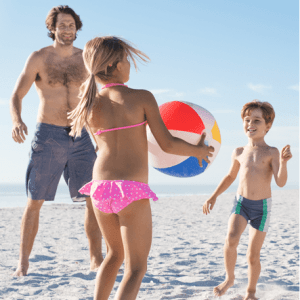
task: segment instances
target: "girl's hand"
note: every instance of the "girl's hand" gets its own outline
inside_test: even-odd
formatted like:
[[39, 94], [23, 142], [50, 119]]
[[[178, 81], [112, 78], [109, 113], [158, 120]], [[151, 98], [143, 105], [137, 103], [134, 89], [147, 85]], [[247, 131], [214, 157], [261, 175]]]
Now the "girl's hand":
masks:
[[203, 214], [207, 214], [206, 215], [210, 213], [210, 210], [212, 210], [216, 202], [216, 197], [211, 196], [204, 204], [203, 207]]
[[292, 155], [290, 149], [290, 145], [286, 145], [288, 146], [283, 147], [281, 151], [280, 156], [281, 162], [286, 162], [292, 158]]
[[206, 133], [203, 133], [201, 136], [201, 138], [198, 144], [197, 144], [199, 148], [199, 155], [197, 155], [197, 158], [200, 166], [202, 169], [202, 160], [206, 161], [208, 163], [210, 162], [208, 158], [213, 156], [213, 154], [209, 152], [214, 152], [214, 147], [205, 145], [204, 140], [205, 142]]

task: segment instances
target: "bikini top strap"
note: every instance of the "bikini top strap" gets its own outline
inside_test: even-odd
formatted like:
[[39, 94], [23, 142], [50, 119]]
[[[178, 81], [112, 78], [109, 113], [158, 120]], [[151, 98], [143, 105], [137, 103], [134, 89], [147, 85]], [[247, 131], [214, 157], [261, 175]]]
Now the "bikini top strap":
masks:
[[148, 121], [144, 121], [144, 122], [137, 124], [123, 127], [115, 128], [110, 129], [100, 130], [93, 134], [96, 135], [100, 135], [102, 133], [112, 131], [123, 129], [125, 129], [139, 126], [144, 124]]

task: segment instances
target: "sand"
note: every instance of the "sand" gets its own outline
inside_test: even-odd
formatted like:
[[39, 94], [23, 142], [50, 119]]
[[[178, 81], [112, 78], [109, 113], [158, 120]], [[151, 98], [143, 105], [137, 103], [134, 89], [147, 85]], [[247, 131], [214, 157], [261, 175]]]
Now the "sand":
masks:
[[[157, 300], [162, 299], [193, 299], [206, 300], [215, 299], [212, 291], [214, 287], [223, 281], [225, 274], [223, 262], [223, 248], [232, 201], [234, 194], [228, 193], [220, 197], [211, 215], [206, 216], [202, 214], [202, 205], [207, 197], [202, 195], [167, 197], [151, 203], [153, 215], [153, 242], [148, 261], [148, 270], [143, 280], [137, 299]], [[44, 206], [41, 211], [39, 230], [31, 256], [28, 276], [21, 278], [11, 276], [17, 265], [19, 246], [20, 222], [24, 208], [0, 208], [0, 299], [45, 299], [82, 300], [93, 299], [93, 293], [96, 273], [89, 271], [89, 258], [88, 243], [84, 230], [84, 204], [53, 204]], [[299, 190], [273, 191], [273, 207], [270, 227], [261, 254], [262, 271], [257, 287], [257, 295], [260, 299], [275, 300], [288, 300], [299, 299]], [[220, 299], [224, 300], [231, 299], [241, 300], [247, 285], [247, 267], [246, 254], [248, 239], [248, 227], [242, 236], [238, 250], [235, 285]], [[112, 299], [122, 278], [119, 274], [110, 299]], [[105, 256], [105, 244], [103, 248]]]

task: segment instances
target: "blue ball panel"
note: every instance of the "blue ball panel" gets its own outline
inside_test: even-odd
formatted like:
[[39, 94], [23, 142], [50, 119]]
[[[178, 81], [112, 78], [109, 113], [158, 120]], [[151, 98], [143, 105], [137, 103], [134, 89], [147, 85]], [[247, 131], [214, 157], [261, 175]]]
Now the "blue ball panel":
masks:
[[171, 176], [182, 177], [192, 177], [200, 174], [205, 171], [206, 168], [208, 164], [206, 161], [202, 160], [202, 169], [199, 165], [197, 158], [193, 157], [189, 157], [189, 158], [177, 165], [167, 168], [154, 168], [157, 170], [163, 173]]

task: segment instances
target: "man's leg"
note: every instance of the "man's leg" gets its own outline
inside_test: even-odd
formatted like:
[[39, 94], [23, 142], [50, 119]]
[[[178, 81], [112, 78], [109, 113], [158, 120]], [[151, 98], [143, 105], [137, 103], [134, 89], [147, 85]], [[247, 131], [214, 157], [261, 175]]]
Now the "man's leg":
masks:
[[102, 262], [103, 261], [102, 248], [102, 235], [95, 216], [90, 196], [86, 198], [85, 222], [85, 229], [87, 237], [89, 242], [90, 256], [90, 270], [94, 270], [98, 268]]
[[245, 300], [255, 300], [259, 299], [255, 297], [256, 290], [256, 286], [258, 281], [261, 269], [260, 258], [260, 253], [263, 243], [265, 239], [266, 233], [258, 230], [252, 227], [250, 227], [249, 234], [249, 242], [247, 254], [248, 266], [248, 285], [246, 293]]
[[214, 288], [214, 292], [215, 296], [220, 296], [224, 295], [227, 290], [232, 286], [233, 286], [235, 277], [234, 272], [236, 262], [237, 258], [237, 247], [239, 243], [240, 238], [245, 229], [247, 225], [247, 220], [243, 216], [233, 213], [229, 220], [228, 227], [228, 231], [224, 247], [224, 261], [226, 273], [226, 277], [224, 282]]
[[34, 200], [28, 199], [27, 205], [23, 214], [21, 226], [21, 233], [20, 248], [19, 261], [17, 269], [12, 276], [23, 276], [27, 275], [27, 271], [29, 266], [29, 258], [38, 229], [39, 223], [39, 216], [40, 210], [43, 204], [44, 200]]

